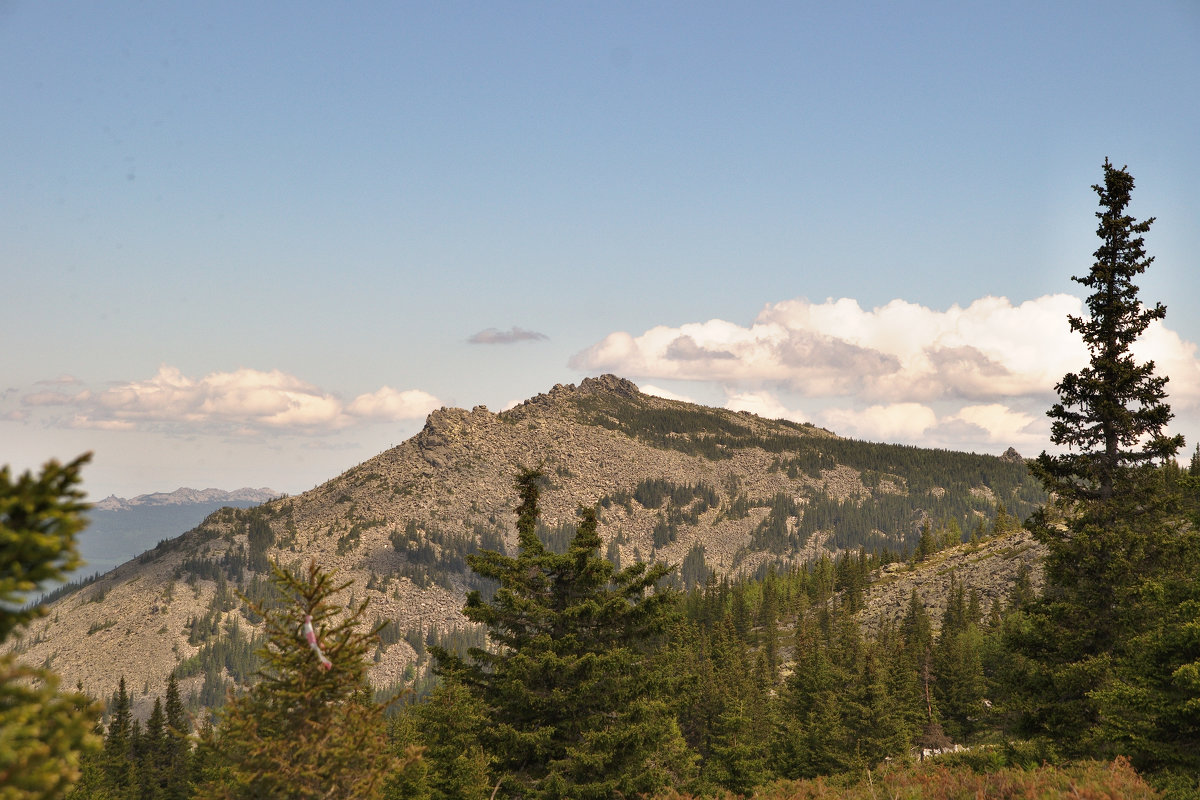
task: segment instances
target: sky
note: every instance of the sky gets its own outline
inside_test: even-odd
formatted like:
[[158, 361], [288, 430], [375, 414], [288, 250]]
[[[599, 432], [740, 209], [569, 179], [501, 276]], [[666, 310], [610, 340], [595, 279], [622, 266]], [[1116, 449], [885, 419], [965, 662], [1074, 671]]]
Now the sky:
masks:
[[1070, 279], [1091, 269], [1104, 159], [1134, 175], [1133, 216], [1157, 218], [1145, 241], [1154, 262], [1138, 282], [1144, 302], [1166, 304], [1168, 313], [1136, 345], [1169, 379], [1173, 431], [1200, 441], [1200, 5], [1191, 0], [1039, 2], [362, 2], [0, 2], [0, 462], [19, 470], [93, 451], [84, 486], [93, 499], [194, 487], [302, 492], [413, 436], [437, 406], [500, 410], [553, 387], [611, 371], [658, 395], [813, 423], [854, 438], [992, 453], [1050, 450], [1048, 410], [1060, 377], [1087, 364], [1087, 352], [1065, 318], [1083, 312], [1086, 289]]

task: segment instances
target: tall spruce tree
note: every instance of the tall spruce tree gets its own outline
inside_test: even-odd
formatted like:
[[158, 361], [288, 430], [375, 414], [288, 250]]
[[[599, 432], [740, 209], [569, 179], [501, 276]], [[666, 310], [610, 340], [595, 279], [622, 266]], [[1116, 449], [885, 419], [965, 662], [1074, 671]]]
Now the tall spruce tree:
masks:
[[1052, 420], [1051, 441], [1069, 449], [1060, 455], [1040, 454], [1033, 467], [1047, 489], [1064, 500], [1109, 503], [1119, 493], [1127, 496], [1134, 488], [1129, 482], [1142, 472], [1131, 468], [1171, 458], [1184, 445], [1182, 436], [1168, 436], [1163, 431], [1173, 414], [1165, 401], [1167, 377], [1155, 375], [1154, 361], [1139, 363], [1130, 348], [1152, 322], [1165, 318], [1166, 308], [1160, 303], [1148, 308], [1139, 300], [1139, 287], [1132, 281], [1155, 260], [1146, 255], [1143, 236], [1154, 221], [1153, 217], [1140, 222], [1126, 214], [1135, 180], [1124, 168], [1117, 170], [1106, 158], [1103, 185], [1092, 186], [1100, 201], [1098, 235], [1102, 241], [1089, 274], [1071, 279], [1093, 290], [1087, 301], [1088, 317], [1068, 316], [1071, 330], [1081, 334], [1090, 354], [1090, 364], [1077, 373], [1068, 373], [1056, 387], [1060, 400], [1047, 412]]
[[[1167, 737], [1197, 738], [1197, 715], [1167, 723], [1155, 707], [1200, 708], [1200, 683], [1187, 678], [1200, 654], [1194, 635], [1165, 628], [1171, 619], [1184, 626], [1178, 609], [1197, 598], [1194, 569], [1198, 560], [1195, 543], [1176, 514], [1176, 504], [1155, 464], [1175, 456], [1184, 439], [1164, 432], [1172, 414], [1165, 400], [1167, 376], [1156, 376], [1154, 362], [1138, 363], [1130, 349], [1150, 324], [1165, 317], [1164, 306], [1144, 307], [1132, 280], [1154, 260], [1145, 254], [1143, 236], [1154, 219], [1138, 222], [1126, 213], [1134, 180], [1125, 169], [1115, 169], [1106, 159], [1103, 185], [1093, 186], [1100, 199], [1098, 235], [1102, 240], [1089, 275], [1075, 280], [1091, 289], [1087, 318], [1070, 317], [1071, 328], [1082, 335], [1091, 356], [1087, 368], [1065, 376], [1057, 387], [1061, 400], [1050, 409], [1053, 442], [1068, 449], [1060, 455], [1042, 454], [1032, 465], [1053, 500], [1029, 520], [1035, 535], [1048, 546], [1045, 593], [1009, 624], [1007, 638], [1016, 659], [1016, 684], [1010, 694], [1022, 733], [1046, 738], [1071, 754], [1101, 756], [1125, 753], [1142, 766], [1158, 766], [1155, 752], [1178, 764], [1177, 748], [1166, 748]], [[1193, 642], [1188, 647], [1172, 649], [1173, 638]]]
[[493, 724], [480, 732], [505, 796], [551, 798], [606, 798], [650, 793], [668, 786], [680, 786], [694, 773], [694, 759], [668, 706], [654, 691], [649, 658], [661, 641], [675, 594], [658, 586], [668, 568], [638, 563], [618, 572], [601, 554], [594, 509], [581, 509], [578, 529], [565, 554], [551, 553], [536, 536], [541, 472], [524, 469], [518, 477], [518, 555], [512, 558], [489, 550], [469, 557], [472, 570], [500, 584], [492, 601], [486, 603], [477, 591], [470, 594], [464, 612], [469, 619], [487, 626], [494, 649], [471, 649], [469, 661], [434, 648], [440, 673], [463, 684], [481, 701]]

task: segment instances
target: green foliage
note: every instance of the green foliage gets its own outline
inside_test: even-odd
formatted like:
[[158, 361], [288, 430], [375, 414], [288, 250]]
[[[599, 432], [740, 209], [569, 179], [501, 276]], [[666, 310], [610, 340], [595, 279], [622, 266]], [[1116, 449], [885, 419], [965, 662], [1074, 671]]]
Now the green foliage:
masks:
[[79, 778], [82, 756], [100, 744], [93, 732], [99, 709], [83, 693], [64, 693], [58, 690], [59, 679], [53, 672], [18, 665], [9, 654], [0, 658], [0, 798], [57, 798]]
[[[100, 744], [93, 732], [99, 709], [82, 693], [63, 693], [58, 690], [59, 678], [49, 670], [18, 665], [11, 653], [0, 657], [0, 798], [58, 798], [81, 777], [81, 758]], [[25, 596], [45, 581], [59, 581], [80, 563], [74, 536], [84, 527], [82, 493], [77, 487], [81, 468], [91, 458], [88, 453], [63, 466], [54, 461], [48, 462], [37, 477], [26, 471], [14, 481], [7, 465], [0, 470], [0, 642], [45, 612], [40, 604], [21, 606]]]
[[249, 512], [249, 519], [247, 527], [248, 561], [248, 569], [258, 573], [268, 573], [270, 566], [266, 551], [275, 544], [276, 538], [265, 513], [258, 509], [254, 509]]
[[18, 626], [23, 626], [44, 613], [41, 605], [24, 606], [25, 596], [44, 583], [62, 580], [81, 563], [74, 537], [87, 525], [81, 513], [89, 507], [83, 501], [84, 493], [77, 488], [81, 467], [90, 460], [90, 452], [64, 466], [55, 461], [48, 462], [37, 477], [27, 471], [14, 480], [7, 465], [0, 469], [0, 642], [6, 640]]
[[[303, 577], [276, 566], [271, 578], [283, 601], [275, 608], [258, 608], [266, 627], [267, 643], [260, 652], [263, 663], [258, 683], [245, 694], [233, 698], [222, 713], [217, 727], [202, 742], [209, 760], [206, 778], [197, 795], [203, 798], [273, 797], [288, 798], [347, 797], [380, 797], [385, 783], [405, 761], [389, 750], [382, 706], [371, 701], [365, 679], [366, 659], [377, 643], [373, 632], [362, 632], [358, 626], [367, 606], [365, 602], [343, 613], [331, 598], [350, 584], [336, 585], [330, 575], [318, 569], [314, 561]], [[327, 671], [302, 636], [301, 623], [310, 615], [319, 642], [332, 665]]]
[[1200, 547], [1189, 482], [1175, 464], [1154, 468], [1152, 462], [1173, 456], [1184, 442], [1162, 432], [1172, 413], [1164, 400], [1166, 377], [1155, 377], [1153, 361], [1138, 365], [1128, 349], [1153, 321], [1164, 317], [1164, 307], [1143, 308], [1132, 281], [1152, 260], [1145, 256], [1142, 237], [1152, 220], [1139, 223], [1124, 213], [1134, 181], [1105, 161], [1105, 185], [1093, 187], [1100, 197], [1098, 234], [1103, 241], [1089, 276], [1075, 279], [1095, 291], [1088, 301], [1089, 319], [1070, 318], [1072, 329], [1081, 333], [1092, 355], [1087, 369], [1066, 375], [1058, 387], [1060, 402], [1051, 407], [1052, 441], [1070, 449], [1059, 457], [1042, 453], [1034, 470], [1058, 500], [1030, 520], [1034, 534], [1048, 546], [1045, 596], [1029, 603], [1006, 631], [1012, 658], [1008, 690], [1020, 734], [1057, 741], [1069, 755], [1107, 756], [1118, 753], [1130, 756], [1138, 767], [1164, 774], [1200, 774], [1200, 646], [1194, 615], [1200, 607]]
[[[404, 740], [406, 744], [423, 746], [425, 772], [423, 778], [424, 794], [431, 800], [484, 800], [493, 794], [490, 771], [493, 759], [484, 752], [480, 742], [489, 723], [480, 699], [457, 681], [450, 680], [441, 684], [424, 703], [413, 706], [406, 712], [412, 730]], [[416, 793], [410, 788], [408, 797]]]
[[1171, 458], [1183, 445], [1183, 436], [1168, 436], [1162, 431], [1173, 415], [1165, 400], [1167, 377], [1154, 375], [1155, 362], [1138, 363], [1129, 349], [1153, 321], [1164, 319], [1166, 308], [1160, 303], [1149, 309], [1142, 304], [1133, 280], [1155, 260], [1145, 255], [1143, 234], [1149, 230], [1154, 218], [1138, 222], [1125, 213], [1135, 181], [1125, 169], [1118, 170], [1105, 159], [1104, 184], [1091, 187], [1100, 197], [1098, 236], [1102, 241], [1089, 274], [1072, 279], [1094, 291], [1087, 300], [1088, 318], [1069, 316], [1072, 331], [1080, 333], [1091, 355], [1089, 365], [1078, 373], [1068, 373], [1056, 387], [1061, 400], [1047, 413], [1053, 421], [1050, 440], [1071, 450], [1055, 457], [1044, 453], [1036, 460], [1035, 470], [1047, 488], [1066, 500], [1111, 500], [1115, 493], [1129, 494], [1143, 471], [1129, 468]]
[[801, 533], [791, 530], [789, 524], [790, 519], [800, 516], [800, 512], [792, 496], [782, 492], [776, 494], [770, 503], [768, 515], [752, 532], [751, 546], [756, 549], [765, 549], [775, 553], [794, 552], [802, 548], [807, 542], [808, 535], [813, 531]]
[[[394, 529], [388, 537], [394, 548], [402, 557], [397, 573], [423, 588], [436, 584], [452, 591], [458, 591], [457, 581], [468, 568], [468, 556], [483, 550], [505, 551], [502, 533], [495, 524], [488, 526], [476, 524], [471, 532], [456, 533], [444, 531], [429, 523], [423, 523], [410, 519], [402, 530]], [[494, 589], [494, 584], [468, 572], [469, 587], [489, 593]]]
[[607, 797], [650, 792], [687, 779], [693, 759], [664, 700], [654, 691], [647, 660], [660, 643], [674, 595], [656, 587], [668, 569], [637, 564], [618, 573], [600, 554], [594, 509], [582, 509], [576, 534], [566, 554], [551, 553], [536, 535], [541, 472], [527, 469], [518, 477], [518, 556], [509, 557], [490, 551], [469, 557], [473, 570], [500, 583], [492, 602], [485, 602], [477, 591], [470, 594], [464, 612], [469, 619], [487, 626], [494, 649], [472, 649], [469, 661], [438, 650], [439, 671], [449, 680], [460, 682], [481, 704], [490, 723], [478, 734], [484, 751], [491, 757], [507, 791], [533, 797]]

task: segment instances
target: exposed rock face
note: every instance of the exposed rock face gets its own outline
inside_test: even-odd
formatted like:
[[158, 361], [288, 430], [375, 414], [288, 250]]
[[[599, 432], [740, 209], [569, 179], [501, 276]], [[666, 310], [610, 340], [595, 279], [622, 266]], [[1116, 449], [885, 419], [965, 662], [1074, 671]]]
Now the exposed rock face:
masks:
[[913, 589], [925, 605], [936, 630], [947, 606], [952, 574], [968, 593], [974, 589], [985, 614], [997, 600], [1005, 607], [1022, 566], [1028, 567], [1031, 586], [1039, 591], [1044, 583], [1043, 558], [1046, 550], [1024, 529], [985, 542], [977, 547], [964, 545], [936, 554], [927, 561], [914, 565], [896, 563], [883, 568], [865, 595], [864, 606], [858, 617], [865, 630], [875, 630], [888, 622], [898, 624], [905, 616]]
[[[786, 567], [838, 547], [834, 528], [819, 529], [787, 549], [762, 543], [761, 533], [780, 497], [794, 504], [777, 535], [793, 534], [814, 502], [858, 505], [882, 497], [910, 496], [906, 479], [874, 469], [868, 486], [860, 469], [827, 460], [838, 437], [826, 430], [644, 395], [630, 381], [609, 375], [585, 379], [579, 387], [559, 385], [505, 412], [443, 408], [430, 414], [421, 433], [300, 496], [272, 500], [253, 512], [269, 524], [274, 540], [265, 554], [283, 564], [298, 566], [311, 558], [351, 583], [346, 599], [371, 599], [370, 617], [396, 621], [401, 629], [458, 626], [469, 575], [462, 571], [421, 574], [421, 566], [451, 554], [455, 542], [477, 540], [489, 530], [515, 549], [514, 477], [520, 468], [540, 466], [549, 478], [542, 505], [543, 522], [551, 528], [574, 522], [578, 506], [600, 504], [600, 534], [626, 565], [637, 557], [680, 564], [696, 544], [703, 546], [706, 563], [721, 573], [744, 574], [772, 561]], [[70, 686], [80, 680], [87, 691], [105, 697], [122, 674], [133, 691], [147, 685], [154, 694], [177, 663], [197, 653], [200, 645], [187, 643], [189, 621], [209, 614], [221, 585], [197, 565], [238, 562], [249, 548], [248, 513], [226, 509], [210, 516], [201, 526], [57, 600], [16, 646], [26, 661], [51, 664]], [[938, 607], [937, 569], [950, 568], [987, 598], [1003, 592], [1015, 571], [1015, 557], [984, 559], [991, 542], [977, 553], [943, 557], [943, 565], [890, 576], [870, 598], [865, 618], [889, 618], [908, 601], [910, 576]], [[695, 518], [677, 514], [670, 537], [661, 535], [673, 506], [646, 507], [631, 499], [642, 480], [657, 478], [677, 487], [709, 487], [718, 501], [709, 507], [684, 503]], [[380, 686], [398, 681], [414, 653], [403, 640], [381, 652], [370, 676]], [[897, 549], [911, 540], [926, 514], [920, 511], [896, 530], [875, 532]], [[787, 465], [801, 445], [821, 454], [822, 467]], [[919, 504], [940, 500], [947, 492], [937, 487], [910, 492]], [[238, 617], [242, 631], [256, 630], [238, 607], [221, 618]], [[420, 558], [400, 548], [406, 541], [422, 548]], [[1036, 561], [1036, 551], [1027, 547], [1021, 559]]]
[[1003, 460], [1016, 463], [1023, 463], [1024, 459], [1020, 454], [1020, 453], [1010, 446], [1000, 457]]

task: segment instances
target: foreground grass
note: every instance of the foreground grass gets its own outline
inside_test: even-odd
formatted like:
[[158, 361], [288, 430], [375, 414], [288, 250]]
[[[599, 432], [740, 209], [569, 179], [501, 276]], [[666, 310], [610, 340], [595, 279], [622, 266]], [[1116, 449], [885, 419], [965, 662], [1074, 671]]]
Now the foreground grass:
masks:
[[[1075, 763], [1063, 766], [1044, 766], [1029, 770], [1011, 767], [988, 773], [977, 773], [968, 768], [937, 765], [890, 766], [856, 776], [777, 782], [757, 790], [751, 797], [758, 800], [952, 800], [998, 799], [1049, 800], [1068, 798], [1075, 800], [1140, 800], [1160, 797], [1122, 757], [1110, 763], [1093, 761]], [[672, 792], [661, 796], [657, 800], [692, 800], [692, 796]], [[718, 793], [717, 798], [729, 800], [735, 795]]]

